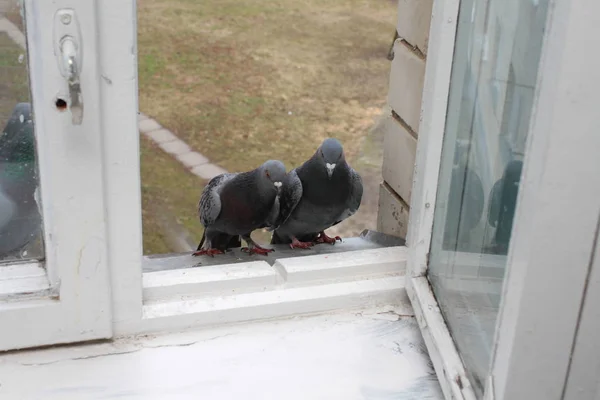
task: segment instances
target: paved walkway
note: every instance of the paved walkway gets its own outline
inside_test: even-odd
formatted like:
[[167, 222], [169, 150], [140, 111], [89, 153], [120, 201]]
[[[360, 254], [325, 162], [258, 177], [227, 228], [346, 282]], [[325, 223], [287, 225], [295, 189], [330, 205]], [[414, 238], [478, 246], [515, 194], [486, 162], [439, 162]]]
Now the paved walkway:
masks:
[[187, 169], [192, 173], [205, 180], [209, 180], [216, 176], [228, 171], [210, 162], [208, 158], [200, 153], [194, 150], [170, 131], [162, 126], [155, 120], [140, 112], [138, 116], [139, 122], [139, 129], [142, 134], [150, 139], [158, 145], [162, 150], [176, 159]]

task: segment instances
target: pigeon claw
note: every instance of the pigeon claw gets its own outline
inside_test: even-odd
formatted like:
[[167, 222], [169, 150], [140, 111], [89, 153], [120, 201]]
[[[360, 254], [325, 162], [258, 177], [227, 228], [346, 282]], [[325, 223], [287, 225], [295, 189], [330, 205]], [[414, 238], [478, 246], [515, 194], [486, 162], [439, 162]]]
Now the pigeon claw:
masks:
[[206, 249], [197, 251], [192, 254], [194, 256], [208, 255], [209, 256], [214, 257], [214, 255], [219, 254], [224, 254], [224, 252], [218, 249], [214, 249], [213, 248], [209, 249]]
[[307, 249], [311, 248], [314, 244], [315, 243], [309, 242], [304, 242], [298, 241], [295, 237], [290, 245], [291, 250], [292, 249], [296, 248]]
[[246, 252], [250, 255], [255, 254], [257, 254], [267, 256], [270, 252], [274, 252], [276, 250], [272, 249], [268, 249], [260, 247], [254, 247], [250, 248], [248, 247], [245, 247], [241, 248], [241, 251]]
[[315, 243], [325, 243], [333, 245], [338, 241], [342, 242], [342, 238], [339, 236], [331, 237], [327, 236], [324, 232], [321, 232], [315, 241]]

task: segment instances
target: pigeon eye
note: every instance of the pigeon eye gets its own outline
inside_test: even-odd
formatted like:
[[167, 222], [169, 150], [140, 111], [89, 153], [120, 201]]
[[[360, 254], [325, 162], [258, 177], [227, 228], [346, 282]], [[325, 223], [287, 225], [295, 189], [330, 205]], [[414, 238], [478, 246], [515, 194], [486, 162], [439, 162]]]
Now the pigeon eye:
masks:
[[269, 171], [266, 171], [266, 175], [269, 179], [270, 178], [270, 174]]

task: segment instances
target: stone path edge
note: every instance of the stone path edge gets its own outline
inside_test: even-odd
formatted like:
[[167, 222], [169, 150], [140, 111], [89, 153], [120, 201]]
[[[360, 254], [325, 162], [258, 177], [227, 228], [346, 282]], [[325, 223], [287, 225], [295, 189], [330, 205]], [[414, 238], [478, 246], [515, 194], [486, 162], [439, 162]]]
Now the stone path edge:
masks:
[[209, 180], [216, 176], [227, 172], [226, 170], [210, 162], [208, 158], [202, 154], [194, 150], [169, 130], [164, 127], [154, 119], [138, 111], [138, 126], [140, 133], [155, 143], [162, 150], [174, 158], [188, 170], [193, 174], [205, 180]]

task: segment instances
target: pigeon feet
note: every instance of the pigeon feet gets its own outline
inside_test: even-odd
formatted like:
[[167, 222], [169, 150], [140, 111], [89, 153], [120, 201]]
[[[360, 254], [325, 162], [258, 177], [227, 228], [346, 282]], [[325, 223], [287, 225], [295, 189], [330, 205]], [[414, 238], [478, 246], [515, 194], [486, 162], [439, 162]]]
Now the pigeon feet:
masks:
[[315, 243], [309, 242], [302, 242], [295, 238], [293, 238], [291, 245], [290, 243], [290, 248], [292, 249], [296, 248], [307, 249], [311, 248], [314, 244]]
[[217, 254], [224, 254], [224, 252], [218, 249], [211, 248], [209, 249], [205, 249], [197, 251], [192, 254], [194, 256], [207, 255], [213, 257]]
[[341, 243], [343, 239], [339, 236], [331, 237], [327, 236], [324, 232], [321, 232], [315, 241], [315, 243], [325, 243], [333, 245], [335, 244], [338, 239]]
[[255, 254], [257, 254], [267, 256], [270, 252], [274, 252], [276, 250], [272, 249], [269, 249], [263, 248], [257, 245], [256, 245], [252, 247], [245, 247], [241, 248], [241, 251], [246, 252], [250, 255]]

